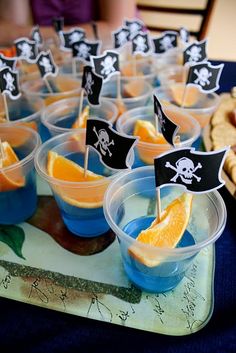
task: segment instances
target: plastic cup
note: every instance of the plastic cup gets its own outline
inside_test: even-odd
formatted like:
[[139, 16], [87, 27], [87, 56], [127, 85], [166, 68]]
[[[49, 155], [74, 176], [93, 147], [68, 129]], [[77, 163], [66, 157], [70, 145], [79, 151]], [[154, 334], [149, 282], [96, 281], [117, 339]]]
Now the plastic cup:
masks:
[[39, 97], [43, 99], [46, 106], [56, 101], [67, 98], [77, 97], [80, 95], [81, 87], [81, 82], [75, 78], [65, 75], [59, 75], [48, 79], [51, 87], [52, 87], [53, 93], [49, 92], [45, 83], [43, 79], [39, 78], [35, 79], [30, 79], [22, 84], [22, 90], [29, 98], [34, 97]]
[[168, 65], [168, 66], [161, 68], [163, 69], [159, 71], [159, 77], [160, 83], [163, 87], [164, 86], [176, 83], [185, 83], [187, 75], [187, 70], [189, 69], [185, 66], [179, 65]]
[[[77, 118], [79, 110], [80, 101], [80, 97], [78, 98], [72, 98], [64, 99], [58, 102], [53, 103], [44, 109], [42, 116], [42, 123], [44, 127], [44, 141], [48, 138], [64, 133], [68, 132], [73, 131], [72, 126]], [[118, 112], [117, 107], [113, 103], [108, 101], [102, 98], [99, 106], [90, 106], [89, 113], [89, 117], [94, 117], [102, 119], [109, 121], [113, 124], [117, 118]], [[83, 98], [83, 108], [89, 104], [87, 98]], [[83, 131], [84, 129], [78, 129]]]
[[220, 101], [220, 97], [215, 93], [204, 93], [199, 90], [195, 85], [195, 87], [187, 86], [186, 98], [185, 102], [188, 100], [189, 89], [194, 89], [195, 93], [195, 101], [192, 105], [188, 106], [185, 105], [183, 108], [180, 107], [174, 102], [173, 97], [172, 90], [175, 90], [177, 93], [179, 89], [183, 90], [185, 84], [177, 83], [166, 86], [162, 86], [155, 89], [154, 92], [159, 99], [165, 101], [169, 102], [183, 111], [189, 114], [195, 118], [198, 122], [202, 128], [208, 125], [213, 114], [216, 110], [218, 106]]
[[43, 144], [38, 150], [35, 157], [35, 164], [37, 172], [44, 180], [48, 182], [53, 192], [56, 201], [59, 207], [63, 221], [67, 228], [74, 234], [83, 237], [95, 237], [108, 232], [110, 228], [104, 217], [103, 210], [103, 196], [109, 184], [115, 177], [115, 173], [105, 167], [100, 161], [98, 154], [90, 149], [88, 165], [88, 170], [104, 176], [102, 179], [93, 181], [83, 182], [71, 182], [58, 179], [49, 175], [47, 169], [47, 164], [48, 152], [52, 151], [72, 160], [83, 167], [84, 163], [85, 146], [84, 139], [84, 134], [78, 131], [71, 132], [54, 137]]
[[[121, 98], [127, 111], [128, 110], [141, 106], [145, 106], [148, 101], [152, 95], [153, 89], [151, 85], [143, 79], [131, 78], [127, 79], [121, 77]], [[117, 105], [117, 76], [115, 76], [110, 80], [103, 84], [101, 95], [109, 101]], [[127, 95], [127, 89], [130, 84], [137, 87], [136, 92], [133, 92], [134, 96]]]
[[[104, 202], [104, 212], [107, 222], [118, 237], [124, 269], [128, 277], [135, 285], [143, 290], [151, 292], [164, 292], [172, 289], [178, 285], [185, 275], [195, 257], [199, 252], [215, 242], [223, 232], [226, 222], [227, 215], [225, 205], [223, 199], [217, 191], [209, 193], [194, 195], [193, 199], [192, 212], [188, 226], [182, 238], [176, 248], [165, 248], [157, 247], [139, 242], [136, 238], [140, 231], [147, 228], [156, 216], [156, 209], [150, 210], [150, 204], [155, 204], [156, 194], [154, 171], [153, 166], [148, 166], [135, 169], [122, 174], [110, 184], [105, 195]], [[183, 192], [182, 188], [175, 186], [169, 186], [162, 189], [162, 208], [166, 207], [169, 203]], [[137, 251], [147, 259], [152, 259], [153, 266], [148, 266], [134, 257], [132, 249]]]
[[153, 58], [151, 57], [147, 57], [143, 58], [144, 57], [140, 58], [132, 59], [121, 62], [120, 66], [121, 74], [123, 78], [128, 80], [129, 78], [136, 79], [142, 79], [154, 86], [155, 86], [156, 82], [156, 72], [155, 67], [153, 64]]
[[[192, 146], [194, 142], [199, 138], [201, 129], [197, 121], [188, 114], [178, 109], [171, 107], [164, 107], [164, 111], [167, 116], [175, 123], [179, 125], [179, 129], [177, 133], [180, 137], [180, 142], [177, 147], [181, 148], [188, 147]], [[145, 107], [132, 109], [121, 115], [117, 122], [116, 126], [118, 131], [125, 134], [129, 135], [133, 135], [134, 130], [137, 120], [142, 120], [151, 122], [155, 125], [155, 118], [154, 114], [153, 105], [151, 106], [147, 106]], [[167, 151], [173, 148], [170, 144], [157, 144], [140, 141], [139, 140], [135, 148], [135, 161], [133, 166], [134, 168], [149, 164], [149, 165], [154, 163], [154, 158], [158, 155]]]
[[2, 97], [0, 97], [0, 128], [4, 126], [11, 124], [24, 125], [29, 127], [40, 133], [41, 133], [41, 115], [44, 105], [44, 103], [42, 99], [38, 97], [30, 98], [22, 94], [17, 100], [12, 100], [7, 98], [7, 102], [9, 114], [10, 121], [5, 120], [5, 111], [4, 102]]
[[35, 153], [40, 144], [40, 138], [37, 132], [25, 126], [17, 126], [10, 124], [8, 125], [0, 126], [0, 138], [2, 142], [7, 141], [11, 146], [19, 159], [19, 162], [13, 164], [7, 167], [0, 168], [0, 224], [16, 224], [24, 221], [32, 215], [36, 209], [37, 203], [36, 184], [35, 180], [34, 161]]

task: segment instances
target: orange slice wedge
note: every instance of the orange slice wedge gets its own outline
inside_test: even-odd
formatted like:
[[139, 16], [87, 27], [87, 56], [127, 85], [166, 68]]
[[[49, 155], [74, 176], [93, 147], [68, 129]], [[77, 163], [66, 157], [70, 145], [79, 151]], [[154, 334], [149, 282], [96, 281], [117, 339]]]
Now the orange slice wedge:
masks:
[[47, 171], [50, 176], [60, 180], [71, 182], [81, 182], [98, 181], [104, 178], [104, 185], [99, 186], [97, 186], [97, 191], [93, 188], [86, 187], [76, 188], [76, 186], [55, 186], [54, 189], [66, 202], [74, 206], [78, 207], [87, 208], [91, 208], [102, 207], [103, 201], [103, 197], [105, 190], [104, 186], [105, 185], [107, 188], [108, 183], [104, 177], [100, 175], [94, 173], [88, 170], [85, 177], [84, 174], [84, 170], [81, 166], [74, 162], [50, 150], [48, 153], [47, 167]]
[[133, 80], [124, 85], [124, 96], [128, 98], [132, 98], [137, 97], [143, 94], [144, 86], [144, 81], [142, 80]]
[[86, 128], [87, 120], [89, 117], [90, 108], [88, 104], [83, 110], [80, 116], [78, 114], [78, 116], [72, 126], [72, 128]]
[[135, 73], [134, 66], [134, 62], [133, 64], [132, 62], [127, 64], [121, 68], [121, 72], [122, 76], [130, 77], [133, 76], [143, 76], [143, 73], [140, 71], [139, 71]]
[[137, 120], [135, 124], [133, 135], [135, 136], [139, 136], [140, 137], [140, 141], [149, 143], [160, 144], [166, 144], [167, 142], [161, 133], [157, 132], [154, 126], [151, 122], [143, 120]]
[[[180, 86], [176, 85], [174, 85], [170, 87], [172, 99], [174, 103], [180, 106], [184, 103], [184, 107], [191, 107], [195, 105], [199, 99], [200, 95], [199, 89], [197, 87], [193, 86], [189, 86], [185, 89], [187, 90], [184, 94], [185, 87], [184, 85]], [[183, 103], [183, 97], [185, 93], [184, 101]]]
[[[172, 201], [162, 213], [159, 222], [157, 217], [152, 223], [148, 229], [141, 231], [137, 238], [137, 241], [146, 244], [150, 245], [154, 247], [167, 248], [174, 248], [178, 244], [184, 233], [188, 225], [191, 213], [192, 205], [192, 201], [193, 195], [188, 193], [184, 193], [178, 198]], [[129, 250], [129, 252], [135, 259], [149, 267], [153, 267], [158, 265], [161, 260], [156, 258], [155, 251], [152, 252], [137, 245], [132, 245]]]
[[25, 179], [23, 175], [22, 170], [18, 168], [14, 170], [5, 171], [1, 170], [2, 168], [7, 167], [13, 165], [18, 162], [20, 161], [12, 148], [9, 143], [5, 141], [1, 143], [2, 147], [3, 157], [1, 160], [0, 167], [0, 192], [11, 191], [24, 186], [25, 184]]
[[116, 101], [116, 105], [118, 109], [118, 117], [123, 114], [123, 113], [127, 111], [127, 109], [125, 105], [122, 100], [123, 99], [119, 99], [119, 97]]

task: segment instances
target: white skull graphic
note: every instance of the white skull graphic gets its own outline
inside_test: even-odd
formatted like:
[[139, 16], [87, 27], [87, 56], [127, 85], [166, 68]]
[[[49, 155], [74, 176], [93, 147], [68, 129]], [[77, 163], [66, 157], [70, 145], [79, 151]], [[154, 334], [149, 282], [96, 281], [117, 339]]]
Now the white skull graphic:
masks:
[[194, 164], [191, 159], [190, 159], [186, 157], [182, 157], [175, 163], [175, 167], [173, 166], [168, 162], [167, 161], [165, 167], [170, 168], [176, 172], [175, 176], [169, 181], [177, 182], [178, 177], [180, 177], [182, 181], [186, 184], [192, 184], [193, 178], [195, 178], [199, 183], [201, 179], [202, 178], [195, 175], [195, 171], [200, 168], [202, 168], [201, 162], [200, 164], [199, 162], [195, 168]]
[[110, 144], [111, 145], [114, 145], [114, 140], [110, 141], [109, 135], [105, 129], [100, 129], [97, 134], [97, 132], [95, 127], [94, 126], [93, 130], [95, 133], [98, 139], [98, 141], [93, 145], [97, 148], [99, 145], [100, 150], [103, 155], [106, 155], [108, 151], [109, 158], [110, 156], [111, 158], [112, 154], [109, 149]]
[[115, 72], [116, 71], [114, 67], [115, 66], [113, 66], [116, 61], [116, 58], [109, 55], [107, 56], [106, 56], [104, 60], [101, 62], [101, 66], [104, 68], [101, 70], [101, 74], [104, 75], [106, 75], [107, 76], [113, 72]]
[[40, 60], [39, 64], [44, 67], [45, 72], [52, 72], [53, 67], [52, 66], [49, 59], [47, 57], [43, 57], [41, 61]]
[[144, 51], [148, 48], [147, 47], [146, 43], [145, 38], [144, 38], [140, 35], [138, 35], [134, 40], [134, 42], [136, 46], [136, 51], [137, 51], [146, 52]]
[[74, 31], [69, 37], [69, 41], [70, 45], [71, 45], [76, 42], [80, 40], [82, 37], [83, 36], [82, 33], [80, 33], [76, 31]]
[[160, 44], [160, 49], [166, 51], [172, 48], [173, 48], [173, 44], [172, 43], [175, 39], [175, 37], [173, 36], [166, 35], [166, 37], [165, 35], [161, 41], [160, 39], [161, 46]]
[[15, 88], [14, 81], [14, 77], [8, 72], [2, 76], [4, 77], [4, 78], [6, 82], [6, 89], [12, 92]]
[[93, 91], [91, 87], [93, 86], [94, 82], [92, 78], [92, 76], [91, 72], [88, 72], [86, 75], [86, 80], [85, 89], [88, 95], [89, 93], [89, 95], [93, 94]]
[[33, 55], [32, 48], [29, 44], [25, 42], [25, 43], [19, 45], [19, 47], [21, 51], [21, 55], [26, 58], [30, 58]]
[[212, 73], [208, 71], [208, 70], [205, 66], [198, 71], [197, 69], [194, 69], [194, 73], [198, 76], [197, 77], [194, 81], [194, 83], [199, 84], [204, 87], [205, 85], [209, 85], [210, 83], [209, 79], [212, 75]]
[[127, 41], [127, 35], [126, 31], [122, 30], [117, 34], [117, 41], [120, 46], [124, 45]]
[[199, 58], [200, 60], [202, 56], [201, 53], [201, 48], [197, 46], [193, 45], [191, 49], [186, 51], [187, 55], [189, 55], [189, 62], [195, 62], [199, 61]]
[[84, 43], [82, 43], [78, 46], [76, 46], [76, 48], [78, 51], [78, 56], [83, 58], [86, 59], [87, 59], [90, 53], [89, 53], [91, 49], [91, 48]]

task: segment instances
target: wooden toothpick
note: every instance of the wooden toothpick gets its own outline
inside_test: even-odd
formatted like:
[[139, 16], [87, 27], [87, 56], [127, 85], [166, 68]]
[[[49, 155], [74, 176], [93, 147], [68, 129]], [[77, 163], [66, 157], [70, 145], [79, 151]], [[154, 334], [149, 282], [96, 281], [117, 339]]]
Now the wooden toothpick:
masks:
[[3, 92], [2, 96], [3, 96], [4, 107], [5, 111], [6, 119], [8, 122], [10, 121], [9, 114], [8, 106], [6, 96]]

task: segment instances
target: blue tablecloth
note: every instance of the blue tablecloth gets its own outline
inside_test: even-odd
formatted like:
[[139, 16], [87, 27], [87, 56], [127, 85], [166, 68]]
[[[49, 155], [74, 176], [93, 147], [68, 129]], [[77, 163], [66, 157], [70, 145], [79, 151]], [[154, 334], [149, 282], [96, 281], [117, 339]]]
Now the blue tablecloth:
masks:
[[[23, 353], [32, 352], [36, 353], [69, 352], [94, 352], [111, 353], [116, 352], [155, 353], [159, 352], [172, 353], [190, 353], [194, 352], [205, 353], [232, 353], [236, 352], [236, 245], [236, 201], [224, 188], [220, 191], [224, 199], [228, 212], [228, 219], [224, 233], [216, 242], [215, 296], [215, 303], [213, 315], [209, 323], [200, 331], [189, 336], [179, 337], [170, 337], [113, 325], [56, 312], [1, 298], [0, 299], [0, 353], [14, 352]], [[230, 90], [232, 86], [236, 84], [236, 63], [226, 62], [221, 81], [221, 91], [225, 92]]]

